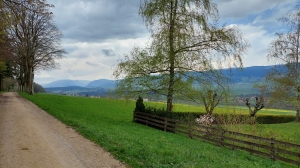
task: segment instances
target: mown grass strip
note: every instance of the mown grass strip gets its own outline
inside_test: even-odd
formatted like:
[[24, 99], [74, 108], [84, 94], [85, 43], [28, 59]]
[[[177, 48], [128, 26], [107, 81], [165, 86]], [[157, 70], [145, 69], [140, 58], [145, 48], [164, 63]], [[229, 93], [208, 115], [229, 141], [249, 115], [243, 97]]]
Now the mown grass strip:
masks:
[[185, 167], [241, 167], [253, 168], [260, 167], [294, 167], [292, 165], [277, 161], [273, 162], [268, 158], [250, 154], [246, 152], [237, 150], [232, 150], [220, 147], [198, 140], [193, 140], [181, 135], [161, 131], [142, 125], [132, 122], [135, 102], [109, 99], [95, 99], [79, 97], [71, 97], [55, 95], [39, 94], [32, 96], [23, 93], [19, 93], [24, 97], [33, 102], [49, 113], [65, 123], [71, 126], [87, 138], [97, 143], [111, 153], [118, 159], [124, 162], [131, 167]]

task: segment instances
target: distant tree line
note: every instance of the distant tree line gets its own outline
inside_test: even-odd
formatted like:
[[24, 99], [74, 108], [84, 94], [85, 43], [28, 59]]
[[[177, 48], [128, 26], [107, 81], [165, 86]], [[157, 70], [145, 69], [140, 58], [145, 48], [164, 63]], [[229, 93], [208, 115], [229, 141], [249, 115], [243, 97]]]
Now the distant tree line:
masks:
[[39, 84], [34, 82], [34, 92], [37, 93], [44, 93], [47, 91], [42, 87], [44, 86], [39, 85]]

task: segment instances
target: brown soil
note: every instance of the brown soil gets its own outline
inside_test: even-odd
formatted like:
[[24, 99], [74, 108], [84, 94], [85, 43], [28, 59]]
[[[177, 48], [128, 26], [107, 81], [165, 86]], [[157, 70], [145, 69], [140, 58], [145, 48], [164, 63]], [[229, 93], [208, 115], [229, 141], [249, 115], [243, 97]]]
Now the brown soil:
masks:
[[0, 95], [0, 167], [7, 168], [42, 168], [81, 168], [108, 167], [117, 168], [126, 166], [115, 159], [106, 151], [92, 142], [84, 138], [76, 132], [42, 110], [35, 105], [21, 97], [16, 93], [9, 92], [11, 93], [4, 93]]

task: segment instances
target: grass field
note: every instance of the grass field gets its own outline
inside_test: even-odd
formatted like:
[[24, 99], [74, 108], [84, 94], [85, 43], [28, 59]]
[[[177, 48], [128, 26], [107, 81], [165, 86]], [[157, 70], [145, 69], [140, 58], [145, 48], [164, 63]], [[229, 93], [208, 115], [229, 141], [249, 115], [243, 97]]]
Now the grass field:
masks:
[[[244, 114], [248, 115], [249, 114], [249, 110], [245, 105], [244, 107], [240, 106], [217, 106], [215, 109], [214, 113], [224, 114], [224, 113], [228, 114], [229, 113]], [[175, 104], [173, 108], [173, 111], [176, 112], [205, 112], [205, 110], [204, 106], [200, 106], [183, 104]], [[291, 110], [275, 109], [270, 109], [264, 108], [258, 112], [257, 115], [296, 115], [296, 112]], [[148, 106], [160, 108], [165, 108], [166, 104], [165, 106], [166, 103], [158, 102], [144, 102], [146, 106]]]
[[79, 97], [72, 97], [55, 95], [39, 94], [32, 96], [23, 93], [19, 93], [24, 97], [33, 102], [49, 113], [56, 117], [65, 123], [71, 126], [87, 138], [97, 143], [111, 153], [118, 159], [124, 162], [130, 167], [188, 167], [223, 167], [221, 168], [244, 167], [248, 168], [267, 167], [279, 168], [284, 167], [294, 167], [292, 165], [277, 161], [275, 162], [265, 157], [250, 154], [246, 152], [237, 150], [231, 150], [226, 148], [218, 147], [212, 144], [197, 140], [190, 139], [184, 136], [161, 131], [132, 122], [132, 116], [135, 105], [135, 101], [126, 101], [110, 99], [95, 99]]

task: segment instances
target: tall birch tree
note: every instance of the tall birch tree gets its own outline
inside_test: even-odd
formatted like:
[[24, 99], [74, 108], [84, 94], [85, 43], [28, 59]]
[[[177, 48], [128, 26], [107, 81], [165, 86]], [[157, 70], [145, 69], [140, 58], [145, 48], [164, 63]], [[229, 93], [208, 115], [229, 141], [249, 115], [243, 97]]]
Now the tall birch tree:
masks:
[[234, 66], [238, 67], [242, 67], [242, 56], [249, 45], [244, 39], [237, 27], [232, 25], [228, 26], [224, 25], [219, 27], [218, 19], [219, 19], [217, 5], [208, 0], [141, 0], [139, 13], [143, 18], [145, 24], [151, 34], [151, 38], [148, 46], [144, 48], [134, 47], [129, 55], [126, 55], [124, 60], [120, 60], [114, 72], [115, 77], [120, 79], [117, 85], [117, 89], [121, 94], [128, 95], [140, 94], [142, 92], [149, 94], [155, 94], [164, 95], [167, 100], [167, 110], [171, 112], [171, 109], [174, 97], [193, 99], [195, 95], [188, 92], [203, 80], [214, 80], [220, 74], [215, 70], [223, 66], [230, 67]]

